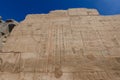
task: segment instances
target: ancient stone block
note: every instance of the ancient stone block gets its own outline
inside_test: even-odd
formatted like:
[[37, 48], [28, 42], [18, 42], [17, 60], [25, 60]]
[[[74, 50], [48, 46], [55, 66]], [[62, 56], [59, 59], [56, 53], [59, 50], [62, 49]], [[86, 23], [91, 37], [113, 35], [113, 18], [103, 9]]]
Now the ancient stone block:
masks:
[[87, 16], [88, 14], [86, 9], [80, 8], [81, 9], [77, 8], [79, 9], [69, 9], [68, 12], [70, 16]]
[[[9, 37], [5, 38], [6, 43], [0, 45], [3, 45], [3, 48], [1, 49], [0, 58], [0, 80], [119, 80], [120, 78], [120, 35], [120, 31], [119, 33], [120, 27], [120, 17], [119, 15], [113, 16], [102, 16], [94, 9], [89, 9], [81, 8], [83, 9], [76, 8], [78, 9], [60, 10], [52, 11], [48, 14], [37, 14], [33, 15], [33, 14], [27, 16], [25, 20], [20, 23], [13, 29]], [[6, 21], [7, 23], [11, 23], [11, 21]], [[14, 26], [12, 25], [10, 24], [10, 26]], [[0, 40], [3, 41], [4, 39]], [[0, 34], [3, 35], [3, 33]], [[2, 25], [1, 23], [0, 26]]]

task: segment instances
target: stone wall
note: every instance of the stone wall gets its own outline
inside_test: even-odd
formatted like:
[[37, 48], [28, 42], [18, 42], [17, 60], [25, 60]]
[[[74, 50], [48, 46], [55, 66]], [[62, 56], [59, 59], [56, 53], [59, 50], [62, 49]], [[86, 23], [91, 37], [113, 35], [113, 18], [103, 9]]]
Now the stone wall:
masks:
[[2, 17], [0, 17], [0, 51], [3, 45], [6, 41], [7, 37], [9, 36], [12, 31], [14, 27], [18, 25], [18, 22], [12, 19], [9, 19], [5, 21], [2, 20]]
[[60, 10], [52, 11], [48, 14], [32, 14], [27, 16], [25, 20], [21, 22], [18, 26], [15, 27], [4, 45], [0, 54], [0, 79], [3, 80], [120, 80], [120, 15], [110, 16], [102, 16], [94, 9], [83, 9], [76, 8], [78, 9]]

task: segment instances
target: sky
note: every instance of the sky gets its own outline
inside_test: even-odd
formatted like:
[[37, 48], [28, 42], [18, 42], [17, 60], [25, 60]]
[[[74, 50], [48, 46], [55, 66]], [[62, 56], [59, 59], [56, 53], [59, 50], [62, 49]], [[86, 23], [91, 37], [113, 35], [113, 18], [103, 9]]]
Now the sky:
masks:
[[98, 10], [101, 15], [111, 15], [120, 14], [120, 0], [0, 0], [0, 16], [2, 16], [3, 20], [10, 19], [14, 19], [18, 21], [20, 21], [24, 20], [27, 14], [34, 14], [47, 13], [52, 10], [66, 10], [70, 8], [93, 8]]

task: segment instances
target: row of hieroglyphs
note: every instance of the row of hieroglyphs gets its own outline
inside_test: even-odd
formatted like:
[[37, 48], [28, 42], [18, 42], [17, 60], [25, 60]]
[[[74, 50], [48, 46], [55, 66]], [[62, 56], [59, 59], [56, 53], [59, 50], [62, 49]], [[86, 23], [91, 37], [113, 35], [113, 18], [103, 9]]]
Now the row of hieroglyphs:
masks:
[[[88, 71], [102, 71], [106, 70], [111, 71], [119, 71], [120, 69], [119, 65], [120, 61], [120, 58], [118, 57], [106, 57], [90, 55], [87, 55], [82, 58], [83, 57], [79, 58], [78, 58], [74, 56], [70, 56], [70, 55], [66, 57], [63, 56], [63, 61], [62, 59], [60, 64], [57, 64], [55, 58], [51, 56], [51, 60], [50, 58], [49, 60], [47, 55], [45, 56], [39, 56], [39, 54], [35, 53], [0, 53], [0, 72], [9, 72], [13, 73], [26, 72], [45, 72], [43, 73], [50, 72], [56, 72], [60, 71], [67, 72], [71, 72]], [[112, 64], [114, 66], [109, 66]], [[72, 60], [71, 62], [68, 60]], [[87, 62], [87, 63], [84, 62], [88, 61]], [[83, 63], [85, 64], [80, 64]], [[58, 69], [59, 68], [61, 69]]]

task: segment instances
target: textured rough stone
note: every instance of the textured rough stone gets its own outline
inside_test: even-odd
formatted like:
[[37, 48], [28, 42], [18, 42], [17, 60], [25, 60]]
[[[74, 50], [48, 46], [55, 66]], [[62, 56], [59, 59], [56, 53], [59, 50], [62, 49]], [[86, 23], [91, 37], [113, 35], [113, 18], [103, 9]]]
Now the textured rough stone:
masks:
[[13, 29], [18, 23], [19, 22], [14, 21], [16, 20], [11, 19], [4, 21], [2, 19], [1, 17], [0, 22], [0, 51], [3, 45], [6, 41], [8, 39], [6, 39], [10, 34]]
[[0, 79], [3, 80], [120, 80], [120, 15], [112, 16], [100, 16], [96, 9], [87, 9], [81, 8], [83, 9], [76, 8], [78, 9], [60, 10], [52, 11], [48, 14], [32, 14], [27, 16], [25, 20], [20, 23], [17, 27], [15, 27], [10, 35], [7, 39], [7, 41], [4, 45], [0, 54]]

